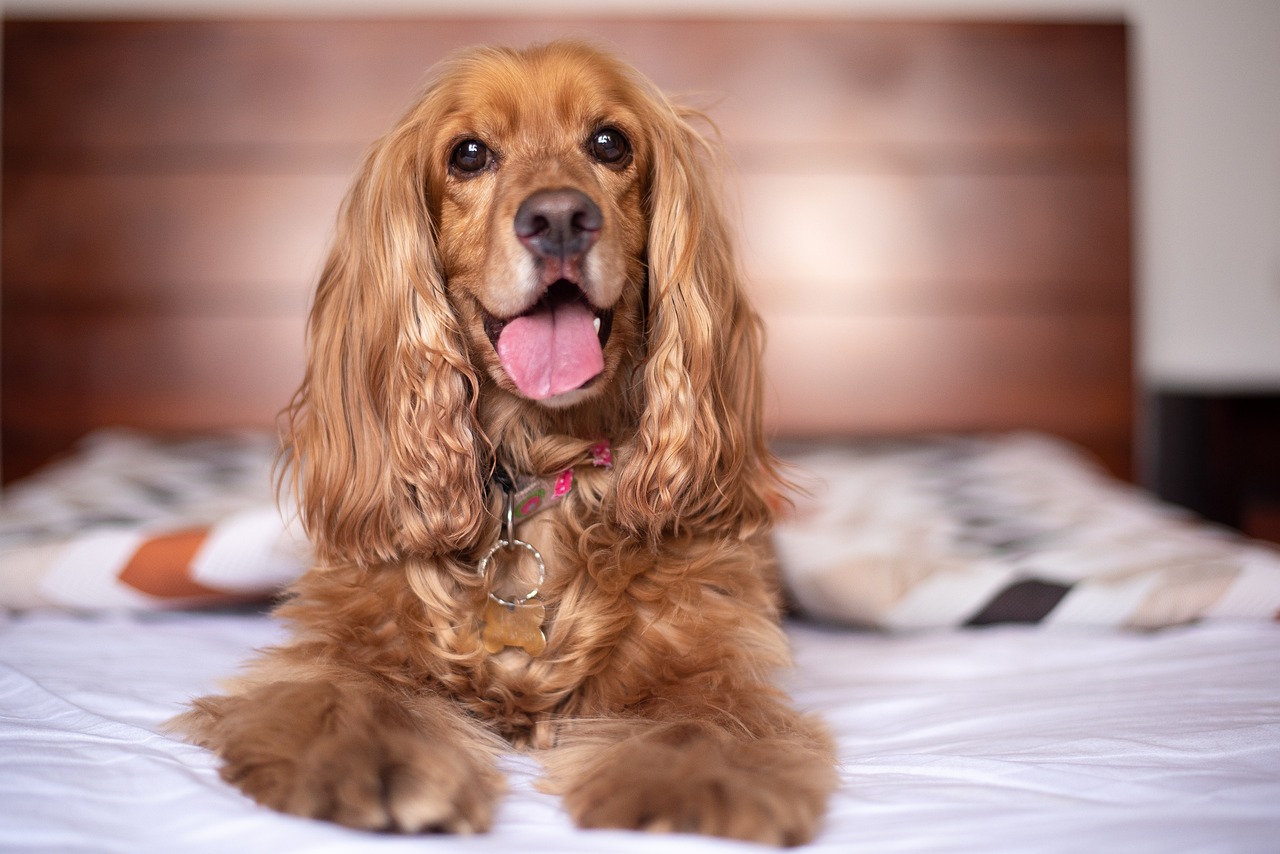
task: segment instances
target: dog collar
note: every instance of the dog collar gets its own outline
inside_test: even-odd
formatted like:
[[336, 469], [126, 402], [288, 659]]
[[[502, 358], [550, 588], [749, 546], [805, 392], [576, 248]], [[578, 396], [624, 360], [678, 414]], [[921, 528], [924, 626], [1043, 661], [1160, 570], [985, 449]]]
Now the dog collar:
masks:
[[[558, 503], [572, 491], [574, 484], [574, 468], [570, 467], [552, 476], [546, 477], [527, 476], [514, 480], [509, 473], [499, 465], [495, 470], [493, 478], [505, 494], [510, 496], [512, 523], [517, 525], [539, 512]], [[612, 468], [611, 445], [606, 441], [601, 441], [591, 447], [589, 461], [592, 466], [598, 468]]]
[[[505, 599], [488, 590], [479, 641], [487, 653], [494, 654], [510, 647], [520, 648], [533, 657], [545, 650], [546, 640], [542, 627], [546, 614], [545, 605], [538, 600], [539, 590], [545, 577], [545, 564], [536, 547], [515, 537], [516, 524], [556, 504], [573, 490], [574, 470], [569, 468], [550, 478], [527, 477], [515, 482], [502, 466], [496, 466], [493, 479], [503, 491], [503, 526], [496, 541], [480, 561], [477, 570], [488, 586], [492, 583], [490, 571], [496, 559], [514, 552], [526, 551], [537, 567], [537, 579], [532, 589], [520, 596]], [[595, 467], [612, 468], [612, 456], [609, 444], [603, 440], [590, 448], [590, 462]]]

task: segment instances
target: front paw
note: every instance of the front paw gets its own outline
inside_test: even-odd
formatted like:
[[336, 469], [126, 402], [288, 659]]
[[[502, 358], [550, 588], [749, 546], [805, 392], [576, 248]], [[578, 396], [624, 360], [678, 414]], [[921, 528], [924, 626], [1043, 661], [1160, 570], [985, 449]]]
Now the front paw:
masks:
[[835, 775], [828, 755], [805, 741], [782, 738], [740, 740], [707, 725], [690, 723], [657, 725], [597, 754], [564, 793], [566, 807], [583, 828], [614, 828], [704, 834], [779, 846], [799, 845], [811, 840], [818, 830]]
[[224, 765], [222, 777], [262, 803], [286, 813], [325, 820], [360, 829], [406, 833], [441, 832], [466, 834], [490, 829], [496, 787], [487, 783], [484, 771], [457, 749], [447, 744], [426, 744], [414, 733], [383, 732], [328, 734], [320, 737], [292, 761], [246, 759]]
[[237, 697], [206, 698], [174, 723], [199, 743], [216, 751], [223, 758], [222, 777], [258, 802], [288, 814], [327, 820], [357, 829], [409, 833], [432, 832], [471, 833], [489, 829], [501, 780], [491, 758], [466, 733], [440, 723], [411, 726], [412, 717], [376, 708], [366, 698], [320, 685], [274, 685]]

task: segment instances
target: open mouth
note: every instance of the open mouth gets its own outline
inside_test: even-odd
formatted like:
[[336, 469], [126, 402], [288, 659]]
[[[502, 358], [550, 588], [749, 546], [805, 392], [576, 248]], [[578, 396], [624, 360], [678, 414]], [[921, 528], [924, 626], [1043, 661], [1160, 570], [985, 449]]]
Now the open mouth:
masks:
[[485, 328], [504, 370], [523, 395], [541, 401], [583, 387], [604, 371], [603, 349], [610, 335], [613, 315], [612, 311], [595, 308], [577, 285], [566, 279], [560, 279], [551, 285], [537, 302], [525, 312], [505, 320], [486, 315]]

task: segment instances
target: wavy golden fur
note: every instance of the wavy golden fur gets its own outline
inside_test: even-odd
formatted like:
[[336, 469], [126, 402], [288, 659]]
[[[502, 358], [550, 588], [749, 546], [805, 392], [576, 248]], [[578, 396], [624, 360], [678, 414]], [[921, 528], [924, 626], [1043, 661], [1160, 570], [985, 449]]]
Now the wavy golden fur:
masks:
[[[406, 832], [484, 830], [502, 787], [494, 759], [507, 742], [539, 749], [552, 787], [581, 826], [693, 831], [778, 844], [800, 844], [814, 835], [835, 779], [831, 746], [821, 726], [796, 712], [769, 679], [789, 659], [780, 627], [767, 537], [782, 485], [761, 431], [760, 322], [746, 300], [713, 183], [710, 147], [690, 124], [695, 119], [618, 61], [579, 43], [556, 43], [523, 51], [481, 48], [444, 64], [415, 106], [371, 152], [348, 197], [311, 312], [307, 375], [288, 414], [284, 460], [318, 561], [278, 612], [295, 633], [289, 644], [267, 651], [226, 695], [201, 698], [175, 725], [222, 757], [224, 778], [270, 807], [357, 827]], [[479, 641], [490, 584], [475, 567], [500, 536], [503, 494], [493, 480], [498, 470], [543, 477], [574, 466], [574, 489], [563, 501], [524, 522], [516, 532], [546, 558], [544, 650], [535, 657], [514, 646], [490, 655]], [[519, 341], [505, 330], [549, 307], [559, 319], [595, 315], [600, 344], [560, 331]], [[528, 356], [526, 340], [555, 340], [559, 360], [591, 375], [581, 386], [534, 389], [524, 373], [543, 375], [544, 355]], [[613, 469], [583, 464], [602, 437], [613, 446]]]

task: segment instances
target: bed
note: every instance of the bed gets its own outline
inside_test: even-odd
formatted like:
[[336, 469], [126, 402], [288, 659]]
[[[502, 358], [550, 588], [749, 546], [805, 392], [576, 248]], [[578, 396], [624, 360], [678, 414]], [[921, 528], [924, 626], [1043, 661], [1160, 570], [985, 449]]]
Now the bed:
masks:
[[[1273, 851], [1280, 814], [1280, 553], [1167, 509], [1112, 478], [1074, 447], [1039, 433], [792, 447], [785, 452], [811, 493], [777, 535], [798, 612], [788, 623], [796, 665], [782, 680], [800, 705], [823, 716], [838, 738], [841, 784], [814, 850]], [[212, 755], [165, 734], [160, 724], [282, 634], [260, 603], [306, 563], [306, 545], [280, 519], [266, 494], [271, 444], [268, 436], [243, 434], [179, 441], [119, 430], [95, 433], [72, 456], [8, 490], [0, 535], [6, 566], [0, 597], [14, 608], [0, 623], [0, 850], [243, 851], [408, 850], [424, 842], [364, 834], [283, 816], [254, 804], [220, 781]], [[432, 838], [430, 850], [563, 852], [752, 850], [726, 841], [575, 831], [554, 799], [536, 790], [537, 763], [514, 753], [503, 762], [511, 782], [492, 833], [478, 838]], [[179, 561], [161, 547], [176, 536], [199, 532], [199, 547]]]
[[[787, 624], [796, 663], [782, 678], [799, 705], [824, 717], [838, 738], [841, 784], [813, 851], [1273, 851], [1280, 828], [1280, 558], [1273, 546], [1207, 525], [1136, 488], [1124, 25], [851, 21], [448, 21], [372, 22], [6, 22], [5, 36], [4, 450], [7, 482], [0, 514], [0, 846], [2, 851], [638, 851], [754, 851], [729, 841], [574, 830], [554, 798], [537, 791], [537, 762], [517, 753], [503, 760], [510, 788], [489, 835], [422, 840], [363, 834], [265, 811], [220, 781], [212, 756], [166, 734], [160, 724], [281, 635], [268, 603], [307, 562], [307, 544], [270, 496], [271, 418], [295, 382], [306, 289], [353, 156], [388, 120], [428, 57], [470, 40], [527, 40], [572, 27], [611, 41], [669, 88], [707, 87], [743, 179], [741, 220], [770, 333], [773, 432], [803, 491], [775, 537], [793, 610]], [[788, 204], [816, 205], [832, 232], [787, 232]], [[842, 153], [817, 166], [792, 154], [815, 140]], [[796, 97], [797, 78], [826, 80]]]

